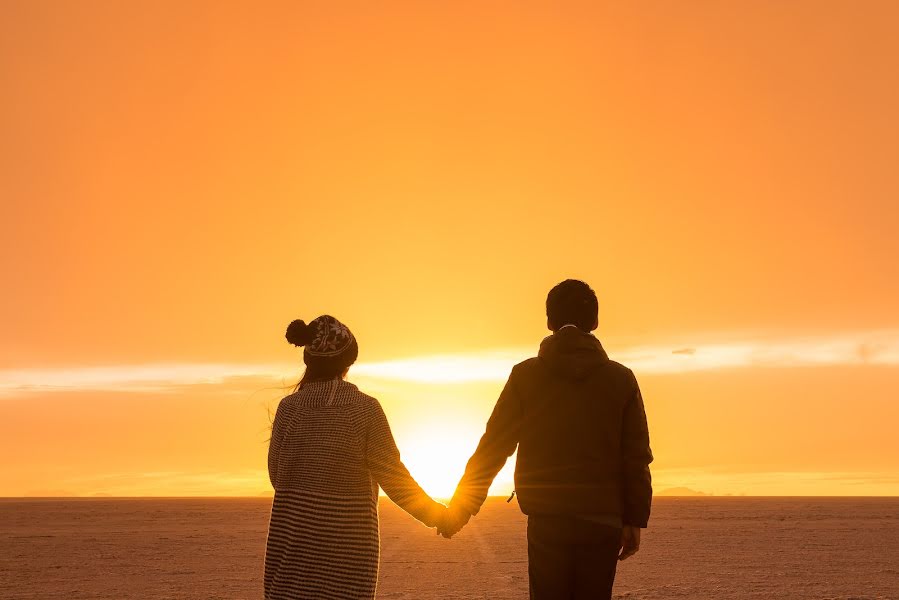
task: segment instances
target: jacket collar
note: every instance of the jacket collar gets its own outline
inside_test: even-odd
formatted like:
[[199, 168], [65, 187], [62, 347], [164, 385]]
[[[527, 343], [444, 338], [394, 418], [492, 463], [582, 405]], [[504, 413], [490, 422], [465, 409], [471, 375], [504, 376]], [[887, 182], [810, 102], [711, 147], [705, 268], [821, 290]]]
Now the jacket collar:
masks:
[[601, 363], [608, 360], [608, 356], [600, 341], [594, 336], [575, 327], [563, 327], [543, 340], [540, 345], [538, 356], [553, 371], [564, 376], [579, 378], [583, 377]]

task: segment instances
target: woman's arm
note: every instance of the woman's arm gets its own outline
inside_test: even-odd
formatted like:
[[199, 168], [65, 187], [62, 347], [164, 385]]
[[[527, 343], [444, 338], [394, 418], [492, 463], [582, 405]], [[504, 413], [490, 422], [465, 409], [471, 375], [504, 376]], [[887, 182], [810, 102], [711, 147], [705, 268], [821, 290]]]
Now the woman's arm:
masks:
[[276, 489], [277, 474], [280, 449], [284, 438], [285, 420], [285, 410], [283, 400], [278, 407], [272, 426], [268, 456], [268, 469], [270, 481], [273, 489]]
[[391, 500], [415, 518], [430, 527], [435, 527], [441, 521], [446, 508], [432, 499], [423, 490], [412, 477], [402, 461], [386, 417], [380, 404], [375, 402], [368, 428], [367, 447], [367, 465], [372, 476]]

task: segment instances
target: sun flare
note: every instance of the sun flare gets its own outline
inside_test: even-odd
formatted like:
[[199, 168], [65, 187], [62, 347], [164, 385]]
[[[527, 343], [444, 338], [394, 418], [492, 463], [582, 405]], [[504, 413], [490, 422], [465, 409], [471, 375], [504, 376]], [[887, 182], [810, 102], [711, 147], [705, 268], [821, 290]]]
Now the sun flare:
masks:
[[465, 465], [475, 446], [470, 443], [470, 436], [463, 435], [459, 432], [441, 432], [429, 431], [418, 436], [402, 447], [402, 458], [410, 472], [426, 492], [436, 498], [446, 499], [451, 497], [464, 471]]

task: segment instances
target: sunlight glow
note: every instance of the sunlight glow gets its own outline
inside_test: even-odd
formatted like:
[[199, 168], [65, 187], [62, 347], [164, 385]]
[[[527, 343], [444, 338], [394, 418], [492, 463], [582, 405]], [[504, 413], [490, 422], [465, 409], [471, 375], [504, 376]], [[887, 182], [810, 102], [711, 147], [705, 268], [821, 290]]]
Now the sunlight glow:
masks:
[[466, 461], [475, 447], [465, 429], [457, 428], [450, 430], [433, 427], [421, 428], [429, 433], [413, 437], [402, 443], [402, 459], [413, 476], [427, 493], [437, 498], [449, 498], [454, 493], [456, 486], [464, 471]]
[[[436, 499], [447, 500], [452, 496], [463, 473], [468, 460], [477, 445], [482, 429], [469, 427], [461, 423], [423, 425], [419, 428], [420, 434], [406, 437], [399, 441], [403, 461], [412, 475], [425, 491]], [[492, 494], [507, 494], [512, 488], [512, 482], [515, 459], [513, 455], [497, 476], [491, 489]]]

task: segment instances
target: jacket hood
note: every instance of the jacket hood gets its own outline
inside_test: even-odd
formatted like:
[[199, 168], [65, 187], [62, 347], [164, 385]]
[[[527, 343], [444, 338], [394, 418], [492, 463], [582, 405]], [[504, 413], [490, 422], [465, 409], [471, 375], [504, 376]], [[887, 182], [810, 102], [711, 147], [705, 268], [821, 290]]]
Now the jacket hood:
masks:
[[585, 377], [601, 363], [608, 360], [608, 356], [598, 339], [591, 334], [584, 332], [576, 327], [564, 327], [543, 340], [540, 345], [538, 356], [548, 367], [553, 372], [564, 377], [574, 379], [581, 379]]

